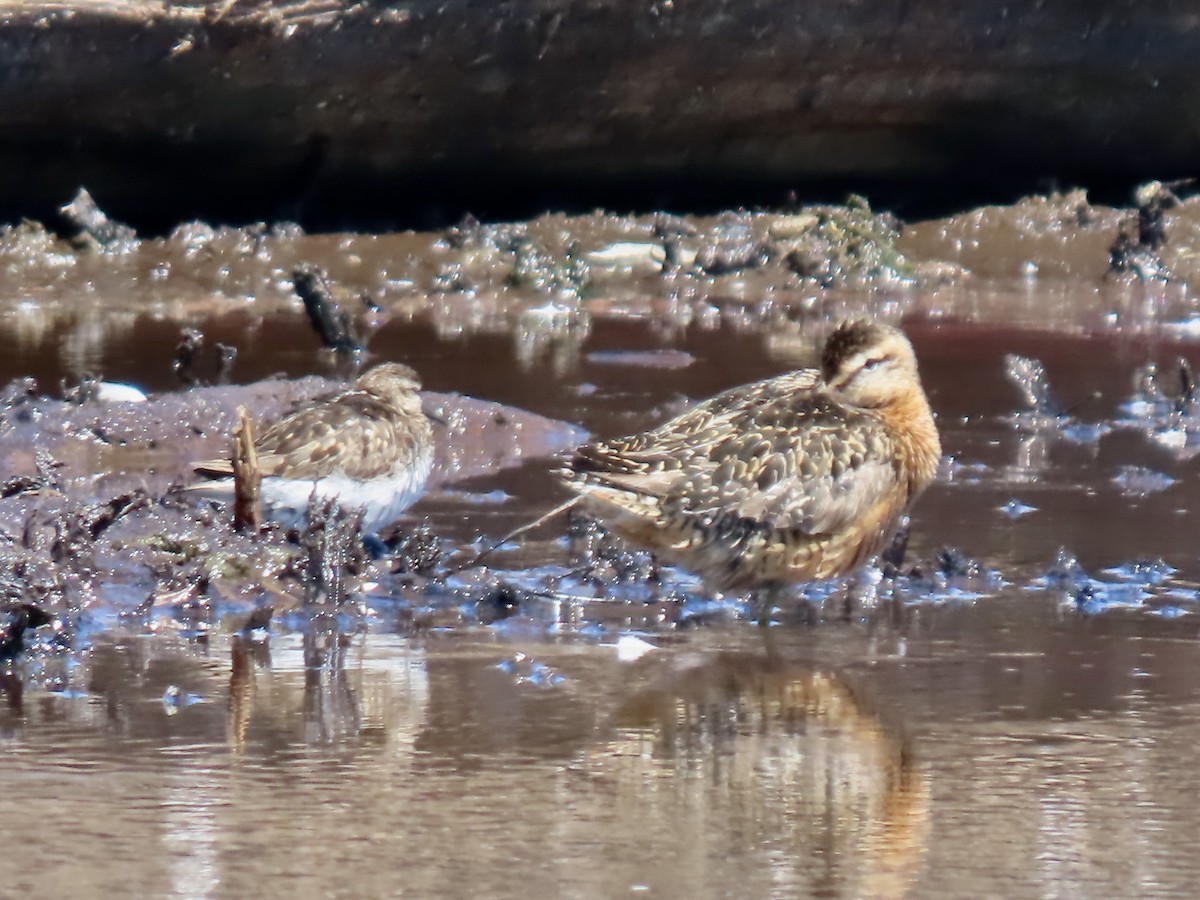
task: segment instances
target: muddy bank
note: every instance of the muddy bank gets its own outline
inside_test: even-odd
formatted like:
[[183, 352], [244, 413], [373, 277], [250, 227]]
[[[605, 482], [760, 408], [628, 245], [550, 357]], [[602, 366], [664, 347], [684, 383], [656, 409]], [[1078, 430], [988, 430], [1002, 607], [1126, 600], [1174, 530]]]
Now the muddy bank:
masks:
[[[275, 370], [256, 364], [253, 334], [275, 327], [304, 309], [294, 283], [298, 272], [311, 269], [326, 277], [359, 342], [369, 348], [377, 329], [405, 323], [432, 327], [441, 339], [489, 334], [511, 336], [519, 360], [549, 355], [568, 367], [594, 320], [654, 319], [665, 331], [730, 322], [771, 334], [771, 352], [786, 356], [790, 345], [804, 346], [814, 325], [843, 316], [879, 313], [1053, 329], [1185, 331], [1194, 327], [1191, 290], [1200, 280], [1200, 199], [1189, 199], [1186, 184], [1166, 202], [1115, 207], [1092, 203], [1083, 191], [1031, 196], [1007, 206], [985, 207], [940, 219], [906, 223], [854, 196], [842, 205], [804, 205], [783, 210], [729, 211], [714, 216], [551, 214], [520, 222], [481, 222], [470, 215], [449, 229], [419, 232], [309, 234], [292, 222], [229, 228], [194, 222], [177, 225], [166, 238], [145, 238], [93, 208], [98, 222], [54, 217], [0, 227], [0, 318], [22, 336], [18, 347], [56, 345], [74, 376], [114, 374], [95, 370], [104, 343], [138, 334], [147, 353], [156, 347], [162, 373], [178, 357], [182, 326], [221, 318], [229, 322], [191, 351], [197, 378], [262, 379]], [[277, 347], [273, 363], [297, 374], [307, 372], [319, 337], [296, 333], [291, 366]], [[41, 350], [11, 367], [13, 375], [45, 372]]]
[[[20, 381], [10, 386], [0, 418], [0, 594], [4, 602], [35, 602], [72, 635], [82, 616], [102, 620], [133, 615], [155, 617], [155, 607], [163, 603], [180, 617], [175, 621], [205, 630], [231, 611], [245, 615], [267, 600], [264, 622], [270, 619], [271, 597], [289, 597], [284, 581], [308, 584], [306, 538], [272, 526], [260, 535], [236, 531], [228, 504], [208, 501], [180, 489], [196, 480], [189, 463], [203, 457], [226, 457], [238, 405], [248, 406], [259, 422], [272, 420], [296, 401], [328, 392], [335, 384], [317, 377], [293, 381], [276, 380], [245, 387], [215, 387], [173, 392], [137, 403], [88, 398], [65, 402], [38, 397], [35, 384]], [[426, 490], [435, 499], [443, 491], [454, 501], [470, 505], [473, 493], [456, 485], [560, 452], [583, 440], [582, 429], [527, 412], [456, 395], [427, 394], [422, 398], [435, 423], [435, 465]], [[383, 535], [388, 556], [381, 569], [419, 567], [424, 553], [434, 565], [440, 557], [437, 538], [408, 521], [404, 528]], [[345, 531], [345, 570], [362, 576], [370, 564], [351, 522]], [[337, 536], [334, 520], [316, 527]]]
[[1070, 9], [1028, 0], [999, 7], [987, 1], [837, 3], [816, 9], [779, 0], [748, 6], [730, 1], [562, 4], [531, 0], [503, 4], [431, 3], [151, 3], [129, 0], [76, 4], [27, 0], [0, 13], [0, 59], [6, 60], [0, 103], [0, 167], [13, 173], [0, 197], [0, 215], [44, 214], [82, 183], [119, 215], [163, 229], [191, 215], [237, 221], [285, 217], [325, 223], [453, 220], [465, 210], [509, 214], [553, 207], [690, 208], [779, 201], [792, 189], [887, 190], [918, 205], [973, 190], [992, 197], [1042, 180], [1120, 183], [1190, 174], [1198, 149], [1190, 122], [1200, 34], [1190, 18], [1165, 7], [1111, 1]]

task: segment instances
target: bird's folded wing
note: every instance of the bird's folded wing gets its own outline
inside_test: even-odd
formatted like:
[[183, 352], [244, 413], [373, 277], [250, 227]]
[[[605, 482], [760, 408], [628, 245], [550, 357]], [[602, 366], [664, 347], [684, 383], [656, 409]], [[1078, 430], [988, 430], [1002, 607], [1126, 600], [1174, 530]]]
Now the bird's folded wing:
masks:
[[[413, 453], [413, 437], [400, 434], [393, 419], [393, 411], [371, 395], [355, 391], [339, 396], [335, 402], [311, 403], [299, 408], [289, 416], [268, 428], [256, 441], [259, 469], [264, 476], [281, 476], [301, 480], [321, 478], [338, 472], [352, 478], [369, 479], [386, 475], [394, 469], [404, 452]], [[193, 469], [200, 474], [219, 477], [233, 474], [230, 460], [208, 460], [193, 464]]]
[[804, 403], [778, 398], [732, 416], [719, 427], [683, 445], [657, 443], [634, 448], [613, 443], [588, 445], [578, 451], [571, 465], [577, 479], [657, 498], [660, 503], [683, 514], [711, 520], [732, 515], [773, 527], [793, 528], [812, 535], [833, 532], [851, 523], [900, 489], [894, 444], [880, 422], [866, 414], [850, 412], [819, 400]]

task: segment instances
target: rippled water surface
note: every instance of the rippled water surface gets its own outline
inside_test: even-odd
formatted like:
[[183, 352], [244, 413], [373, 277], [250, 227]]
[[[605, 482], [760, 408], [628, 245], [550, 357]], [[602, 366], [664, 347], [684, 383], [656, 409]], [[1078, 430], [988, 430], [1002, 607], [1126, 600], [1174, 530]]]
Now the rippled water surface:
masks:
[[[1011, 330], [915, 313], [907, 322], [942, 429], [948, 465], [915, 510], [906, 572], [855, 606], [841, 588], [794, 597], [775, 628], [753, 628], [735, 600], [713, 604], [676, 572], [652, 596], [635, 584], [590, 600], [546, 597], [496, 621], [479, 610], [380, 587], [364, 595], [371, 614], [338, 621], [276, 623], [269, 638], [185, 627], [166, 611], [143, 624], [94, 608], [78, 626], [88, 640], [71, 653], [30, 653], [0, 679], [0, 820], [20, 858], [5, 877], [15, 894], [614, 896], [1080, 896], [1191, 895], [1199, 873], [1194, 747], [1200, 738], [1199, 529], [1192, 418], [1161, 398], [1158, 411], [1132, 405], [1136, 369], [1157, 360], [1164, 392], [1175, 390], [1178, 357], [1200, 362], [1200, 350], [1179, 328]], [[371, 340], [373, 354], [410, 361], [433, 391], [458, 391], [612, 434], [646, 428], [696, 398], [809, 361], [818, 328], [785, 342], [727, 316], [667, 329], [652, 316], [595, 316], [584, 334], [448, 329], [422, 315], [385, 322]], [[160, 391], [176, 388], [170, 367], [178, 326], [135, 317], [90, 343], [70, 320], [22, 332], [8, 318], [3, 379], [33, 373], [48, 384], [84, 369]], [[411, 511], [452, 544], [496, 536], [561, 500], [547, 458], [439, 489]], [[320, 371], [313, 338], [299, 318], [224, 317], [201, 323], [209, 340], [241, 340], [234, 380]], [[495, 559], [499, 571], [527, 586], [566, 570], [570, 552], [559, 521]], [[1004, 370], [1008, 353], [1041, 359], [1066, 418], [1044, 422], [1028, 415]]]

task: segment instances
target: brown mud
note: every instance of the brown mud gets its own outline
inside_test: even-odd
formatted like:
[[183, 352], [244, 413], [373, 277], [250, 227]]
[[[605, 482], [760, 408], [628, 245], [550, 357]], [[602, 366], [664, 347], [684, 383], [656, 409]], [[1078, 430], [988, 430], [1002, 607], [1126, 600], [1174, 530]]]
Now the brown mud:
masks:
[[[0, 801], [5, 816], [30, 817], [29, 841], [75, 848], [53, 871], [17, 875], [16, 886], [64, 893], [84, 885], [199, 895], [285, 890], [281, 871], [324, 893], [555, 894], [919, 896], [1178, 893], [1194, 883], [1191, 745], [1200, 719], [1197, 465], [1200, 203], [1188, 199], [1160, 212], [1166, 243], [1139, 240], [1139, 211], [1093, 206], [1076, 192], [906, 226], [859, 203], [695, 218], [550, 215], [515, 225], [467, 222], [441, 233], [307, 235], [292, 227], [217, 230], [188, 224], [166, 239], [60, 237], [29, 223], [0, 235], [0, 485], [0, 589], [8, 602], [35, 602], [55, 619], [24, 634], [28, 649], [0, 671], [0, 738], [11, 752], [0, 767], [33, 793]], [[898, 570], [843, 584], [798, 586], [768, 630], [749, 627], [746, 597], [722, 597], [564, 515], [475, 565], [463, 565], [499, 536], [564, 500], [555, 455], [584, 435], [638, 431], [721, 389], [809, 363], [832, 322], [854, 314], [900, 322], [914, 342], [948, 459], [913, 513], [906, 560]], [[339, 604], [305, 536], [235, 534], [227, 510], [178, 495], [189, 462], [226, 448], [239, 403], [263, 419], [377, 359], [400, 359], [420, 372], [438, 418], [439, 470], [426, 495], [370, 555], [343, 540]], [[367, 348], [360, 357], [323, 350], [291, 282], [302, 265], [321, 267]], [[106, 383], [132, 384], [151, 395], [144, 404], [105, 399]], [[1130, 237], [1117, 273], [1112, 250], [1124, 228]]]

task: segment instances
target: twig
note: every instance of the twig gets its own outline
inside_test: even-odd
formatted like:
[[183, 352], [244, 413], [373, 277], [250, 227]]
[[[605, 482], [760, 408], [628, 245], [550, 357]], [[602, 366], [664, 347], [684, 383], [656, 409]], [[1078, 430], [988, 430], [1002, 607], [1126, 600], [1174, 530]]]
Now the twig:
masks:
[[257, 533], [262, 528], [261, 501], [261, 474], [254, 442], [252, 425], [245, 407], [241, 405], [238, 409], [239, 423], [234, 432], [231, 458], [234, 482], [234, 528], [240, 531], [247, 530]]
[[505, 535], [497, 541], [482, 550], [467, 562], [451, 570], [451, 573], [475, 567], [487, 557], [518, 536], [538, 527], [557, 515], [573, 507], [580, 501], [581, 497], [577, 495], [557, 506], [530, 522], [524, 524]]

